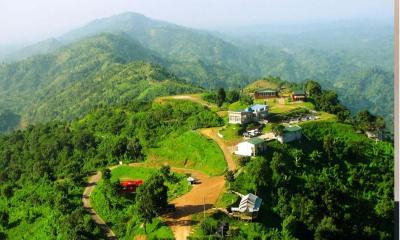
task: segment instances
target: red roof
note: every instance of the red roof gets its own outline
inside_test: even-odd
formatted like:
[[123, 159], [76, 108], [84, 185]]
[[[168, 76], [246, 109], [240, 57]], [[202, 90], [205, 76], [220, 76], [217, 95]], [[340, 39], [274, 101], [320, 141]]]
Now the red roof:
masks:
[[120, 184], [122, 187], [133, 187], [133, 186], [137, 187], [141, 185], [142, 183], [143, 185], [143, 180], [124, 180], [126, 181], [121, 181]]

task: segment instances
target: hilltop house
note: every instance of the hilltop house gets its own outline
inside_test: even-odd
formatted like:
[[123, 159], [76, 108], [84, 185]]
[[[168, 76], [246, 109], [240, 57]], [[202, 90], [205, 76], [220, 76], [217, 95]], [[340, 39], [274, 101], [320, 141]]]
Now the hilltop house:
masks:
[[261, 206], [262, 200], [262, 199], [255, 195], [250, 193], [251, 194], [243, 195], [239, 195], [241, 196], [241, 200], [239, 206], [240, 207], [233, 207], [231, 208], [232, 214], [234, 217], [239, 217], [243, 219], [247, 217], [250, 220], [257, 217]]
[[293, 91], [291, 95], [292, 102], [293, 101], [304, 101], [306, 100], [306, 96], [305, 92], [301, 90], [296, 90], [298, 91]]
[[252, 106], [242, 111], [229, 111], [228, 114], [228, 122], [231, 124], [246, 124], [252, 122], [263, 120], [267, 117], [268, 113], [268, 106], [266, 105], [262, 105], [258, 104], [253, 106]]
[[252, 138], [248, 140], [240, 143], [237, 146], [237, 151], [235, 151], [235, 154], [242, 156], [255, 156], [265, 151], [266, 149], [266, 143], [263, 139], [257, 138]]
[[282, 136], [276, 136], [276, 139], [281, 143], [285, 143], [301, 139], [302, 135], [301, 131], [301, 127], [297, 125], [291, 126], [293, 125], [287, 125], [289, 126], [285, 126]]
[[229, 111], [228, 116], [229, 120], [227, 121], [231, 124], [245, 124], [249, 123], [253, 121], [253, 113], [250, 111]]
[[278, 96], [278, 91], [270, 89], [261, 89], [263, 90], [258, 90], [254, 92], [254, 98], [256, 99], [260, 99], [277, 98]]

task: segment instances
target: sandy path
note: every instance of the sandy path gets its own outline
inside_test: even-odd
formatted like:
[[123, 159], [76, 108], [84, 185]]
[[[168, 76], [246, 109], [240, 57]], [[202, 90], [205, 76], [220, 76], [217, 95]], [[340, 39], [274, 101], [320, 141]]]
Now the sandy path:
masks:
[[173, 172], [186, 173], [191, 173], [195, 178], [199, 180], [199, 183], [193, 186], [192, 190], [188, 193], [175, 199], [171, 203], [175, 204], [176, 212], [169, 216], [165, 217], [165, 222], [172, 230], [176, 239], [179, 240], [185, 240], [190, 234], [192, 223], [191, 219], [193, 214], [200, 213], [213, 207], [224, 187], [224, 176], [210, 177], [199, 171], [176, 168], [172, 168]]
[[84, 191], [82, 197], [83, 207], [84, 205], [85, 210], [89, 213], [91, 217], [95, 222], [95, 223], [99, 225], [104, 232], [105, 232], [108, 239], [117, 239], [115, 234], [114, 233], [108, 225], [106, 225], [105, 221], [99, 216], [93, 208], [90, 201], [90, 196], [92, 193], [95, 187], [101, 178], [101, 172], [99, 171], [95, 173], [97, 174], [91, 176], [88, 181], [87, 186]]

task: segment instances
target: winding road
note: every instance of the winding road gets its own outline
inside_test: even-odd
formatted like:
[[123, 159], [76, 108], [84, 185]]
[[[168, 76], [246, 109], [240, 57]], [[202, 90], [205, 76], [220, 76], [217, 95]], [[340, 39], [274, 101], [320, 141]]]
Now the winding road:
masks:
[[90, 201], [90, 197], [95, 187], [101, 179], [101, 175], [102, 175], [100, 171], [97, 171], [95, 175], [92, 175], [89, 179], [86, 187], [83, 193], [82, 198], [83, 205], [86, 211], [90, 214], [91, 218], [95, 221], [95, 223], [99, 225], [104, 232], [105, 232], [108, 239], [113, 239], [111, 240], [117, 239], [116, 236], [112, 230], [106, 223], [96, 212], [93, 208]]

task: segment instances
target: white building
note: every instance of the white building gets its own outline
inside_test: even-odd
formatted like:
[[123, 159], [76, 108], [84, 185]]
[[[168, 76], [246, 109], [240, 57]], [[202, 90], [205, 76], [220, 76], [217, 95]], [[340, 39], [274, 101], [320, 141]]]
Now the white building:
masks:
[[262, 199], [255, 195], [250, 193], [250, 194], [245, 195], [241, 195], [241, 200], [239, 206], [240, 207], [232, 207], [231, 209], [233, 214], [244, 214], [252, 218], [257, 217], [259, 211], [261, 206], [262, 200]]
[[228, 114], [229, 123], [232, 124], [246, 124], [251, 122], [258, 121], [266, 119], [268, 112], [269, 109], [267, 105], [258, 105], [260, 104], [249, 107], [245, 110], [241, 111], [229, 111]]
[[276, 136], [276, 139], [281, 143], [285, 143], [301, 139], [302, 135], [301, 131], [301, 127], [297, 125], [291, 126], [293, 125], [288, 125], [287, 127], [286, 125], [282, 136]]
[[249, 111], [229, 111], [228, 114], [229, 121], [227, 121], [231, 124], [245, 124], [249, 123], [253, 121], [253, 113]]
[[237, 151], [234, 153], [241, 156], [255, 156], [265, 151], [266, 149], [266, 143], [263, 139], [257, 138], [252, 138], [248, 140], [240, 143], [237, 146]]

